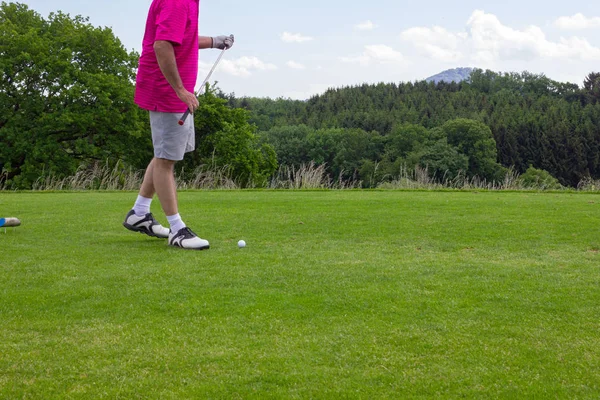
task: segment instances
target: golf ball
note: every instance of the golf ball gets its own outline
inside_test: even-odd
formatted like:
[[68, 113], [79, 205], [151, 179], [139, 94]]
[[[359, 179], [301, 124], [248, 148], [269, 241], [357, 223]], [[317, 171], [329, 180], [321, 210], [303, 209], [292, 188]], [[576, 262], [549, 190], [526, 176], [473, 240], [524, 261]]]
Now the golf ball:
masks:
[[244, 248], [246, 246], [246, 242], [243, 240], [239, 240], [238, 243], [238, 247], [240, 248]]

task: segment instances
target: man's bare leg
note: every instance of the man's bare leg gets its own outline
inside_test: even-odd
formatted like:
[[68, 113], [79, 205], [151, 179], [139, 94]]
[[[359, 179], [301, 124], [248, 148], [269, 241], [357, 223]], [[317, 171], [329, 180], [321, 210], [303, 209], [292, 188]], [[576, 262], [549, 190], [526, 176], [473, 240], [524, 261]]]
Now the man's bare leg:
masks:
[[153, 178], [153, 174], [155, 159], [153, 158], [146, 169], [143, 181], [140, 190], [139, 195], [149, 199], [153, 198], [155, 191]]
[[179, 247], [190, 249], [201, 250], [209, 248], [209, 242], [198, 237], [195, 233], [190, 230], [182, 220], [178, 212], [178, 207], [176, 187], [174, 172], [175, 161], [165, 160], [167, 159], [154, 158], [151, 173], [153, 178], [154, 188], [164, 211], [170, 224], [169, 245]]
[[152, 186], [149, 181], [146, 185], [146, 178], [144, 179], [144, 183], [142, 186], [142, 190], [146, 190], [148, 194], [152, 189], [155, 190], [164, 212], [167, 217], [178, 214], [178, 210], [176, 188], [174, 173], [174, 169], [175, 161], [157, 158], [154, 158], [151, 163], [150, 171], [147, 170], [146, 175], [149, 172], [152, 179]]

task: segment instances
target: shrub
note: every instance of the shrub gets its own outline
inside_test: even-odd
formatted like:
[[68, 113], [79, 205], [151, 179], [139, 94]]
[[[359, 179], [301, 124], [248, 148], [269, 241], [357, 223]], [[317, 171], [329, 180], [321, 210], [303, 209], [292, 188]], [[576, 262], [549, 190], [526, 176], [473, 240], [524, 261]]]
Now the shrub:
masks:
[[525, 173], [520, 176], [518, 180], [519, 185], [524, 188], [546, 190], [561, 189], [563, 188], [559, 181], [555, 178], [548, 172], [544, 170], [533, 168], [535, 167], [530, 166]]

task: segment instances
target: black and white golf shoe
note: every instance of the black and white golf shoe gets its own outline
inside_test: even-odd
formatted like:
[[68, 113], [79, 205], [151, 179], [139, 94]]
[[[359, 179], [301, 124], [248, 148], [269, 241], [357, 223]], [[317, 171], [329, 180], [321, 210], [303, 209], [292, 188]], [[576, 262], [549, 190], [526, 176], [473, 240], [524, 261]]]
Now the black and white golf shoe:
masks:
[[148, 213], [143, 216], [137, 216], [132, 209], [127, 215], [123, 224], [124, 227], [132, 231], [142, 233], [152, 237], [163, 238], [168, 238], [170, 231], [154, 219], [152, 213]]
[[206, 240], [200, 238], [192, 231], [187, 226], [176, 233], [171, 232], [169, 235], [168, 243], [170, 246], [179, 247], [185, 249], [200, 250], [204, 250], [209, 249], [209, 242]]

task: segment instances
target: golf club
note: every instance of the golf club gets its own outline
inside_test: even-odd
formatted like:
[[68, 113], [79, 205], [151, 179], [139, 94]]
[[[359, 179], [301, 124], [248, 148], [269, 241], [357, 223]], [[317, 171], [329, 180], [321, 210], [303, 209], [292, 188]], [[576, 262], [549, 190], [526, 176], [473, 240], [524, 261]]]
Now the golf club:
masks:
[[[225, 47], [220, 54], [209, 73], [196, 94], [197, 97], [204, 89], [206, 84], [207, 83], [216, 67], [219, 63], [224, 53], [224, 52], [229, 48]], [[182, 126], [185, 122], [190, 113], [189, 107], [178, 122], [178, 124]]]

